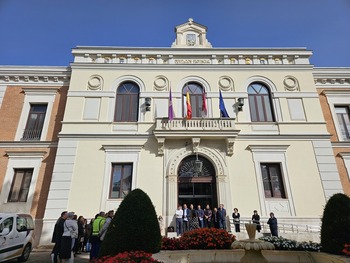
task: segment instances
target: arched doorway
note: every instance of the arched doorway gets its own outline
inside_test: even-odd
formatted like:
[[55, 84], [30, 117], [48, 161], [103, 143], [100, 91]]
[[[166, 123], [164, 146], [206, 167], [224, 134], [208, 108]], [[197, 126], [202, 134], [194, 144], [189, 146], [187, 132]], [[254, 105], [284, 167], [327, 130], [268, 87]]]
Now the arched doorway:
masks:
[[214, 167], [210, 161], [204, 157], [200, 156], [192, 155], [187, 157], [182, 160], [179, 166], [178, 173], [178, 203], [182, 205], [185, 203], [189, 206], [189, 204], [193, 204], [196, 208], [199, 204], [203, 209], [208, 203], [211, 208], [217, 207], [218, 203], [217, 203], [216, 180], [215, 171]]

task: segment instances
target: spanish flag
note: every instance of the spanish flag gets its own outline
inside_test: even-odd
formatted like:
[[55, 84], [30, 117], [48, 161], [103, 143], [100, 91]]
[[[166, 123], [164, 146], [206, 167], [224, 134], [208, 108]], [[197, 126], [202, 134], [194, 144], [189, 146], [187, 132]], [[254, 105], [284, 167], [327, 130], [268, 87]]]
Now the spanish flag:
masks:
[[187, 119], [192, 119], [192, 110], [191, 105], [189, 92], [187, 91], [186, 96], [186, 100], [187, 112], [187, 116], [186, 114]]

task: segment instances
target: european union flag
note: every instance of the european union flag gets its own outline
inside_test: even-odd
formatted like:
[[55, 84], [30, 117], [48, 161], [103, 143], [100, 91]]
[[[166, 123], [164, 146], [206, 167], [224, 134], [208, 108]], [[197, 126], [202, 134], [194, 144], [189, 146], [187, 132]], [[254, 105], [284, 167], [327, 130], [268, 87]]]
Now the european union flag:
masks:
[[225, 106], [222, 95], [221, 90], [219, 90], [219, 103], [220, 113], [222, 118], [229, 118], [229, 116], [225, 107]]

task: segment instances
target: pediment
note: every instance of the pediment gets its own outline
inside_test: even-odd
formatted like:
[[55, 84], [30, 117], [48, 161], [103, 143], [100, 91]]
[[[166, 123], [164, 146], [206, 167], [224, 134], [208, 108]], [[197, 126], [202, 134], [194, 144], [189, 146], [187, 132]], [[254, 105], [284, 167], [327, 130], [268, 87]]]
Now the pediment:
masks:
[[173, 42], [172, 47], [175, 48], [210, 48], [213, 46], [208, 41], [206, 37], [207, 31], [207, 27], [198, 23], [194, 22], [192, 18], [190, 18], [187, 22], [176, 27], [175, 26], [176, 40]]

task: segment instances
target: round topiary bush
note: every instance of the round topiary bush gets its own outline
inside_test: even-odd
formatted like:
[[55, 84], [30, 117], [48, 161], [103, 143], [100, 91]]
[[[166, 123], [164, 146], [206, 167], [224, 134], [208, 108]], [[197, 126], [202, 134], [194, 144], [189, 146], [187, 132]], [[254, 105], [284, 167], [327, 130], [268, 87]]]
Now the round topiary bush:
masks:
[[344, 247], [344, 244], [349, 242], [350, 236], [350, 198], [344, 194], [339, 193], [333, 195], [328, 201], [324, 209], [322, 220], [321, 233], [321, 250], [324, 252], [341, 255]]
[[159, 225], [154, 207], [148, 195], [140, 189], [135, 189], [128, 194], [121, 203], [115, 215], [110, 224], [105, 237], [102, 243], [99, 256], [111, 256], [126, 251], [144, 251], [150, 253], [155, 253], [160, 251], [161, 241], [161, 237]]

